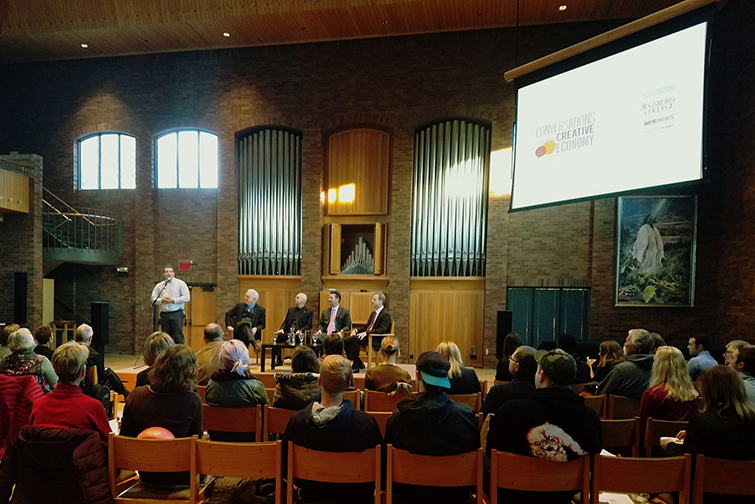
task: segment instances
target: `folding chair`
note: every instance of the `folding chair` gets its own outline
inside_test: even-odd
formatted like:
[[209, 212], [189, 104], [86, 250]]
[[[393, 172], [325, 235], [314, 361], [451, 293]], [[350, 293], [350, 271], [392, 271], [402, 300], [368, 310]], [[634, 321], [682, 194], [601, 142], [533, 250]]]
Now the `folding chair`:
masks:
[[614, 493], [679, 493], [678, 504], [690, 504], [691, 458], [688, 454], [682, 457], [662, 458], [655, 459], [637, 458], [609, 457], [598, 455], [594, 456], [592, 468], [593, 473], [590, 500], [590, 504], [599, 504], [599, 496], [601, 489]]
[[386, 504], [392, 504], [393, 483], [439, 487], [476, 487], [476, 504], [483, 504], [483, 452], [481, 447], [476, 451], [458, 455], [440, 456], [431, 456], [411, 454], [407, 451], [394, 448], [391, 444], [387, 444], [387, 465]]

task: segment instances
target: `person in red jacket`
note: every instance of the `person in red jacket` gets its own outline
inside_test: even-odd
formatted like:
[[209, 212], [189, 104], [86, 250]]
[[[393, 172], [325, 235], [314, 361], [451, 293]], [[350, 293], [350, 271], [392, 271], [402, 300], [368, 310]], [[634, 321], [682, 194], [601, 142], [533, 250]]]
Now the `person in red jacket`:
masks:
[[68, 342], [56, 349], [52, 358], [52, 365], [60, 380], [58, 386], [51, 392], [44, 397], [34, 402], [30, 419], [32, 425], [41, 427], [64, 428], [75, 428], [96, 431], [105, 443], [111, 430], [103, 404], [95, 399], [85, 395], [80, 386], [86, 372], [86, 363], [89, 352], [88, 347], [74, 342]]

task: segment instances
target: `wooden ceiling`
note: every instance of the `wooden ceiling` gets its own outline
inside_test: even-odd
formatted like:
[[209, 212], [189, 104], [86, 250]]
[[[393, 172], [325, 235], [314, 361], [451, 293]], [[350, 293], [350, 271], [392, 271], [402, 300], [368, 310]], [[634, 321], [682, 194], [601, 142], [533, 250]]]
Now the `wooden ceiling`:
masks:
[[679, 2], [679, 0], [0, 0], [0, 64], [122, 55], [314, 42], [438, 32], [612, 19], [635, 19]]

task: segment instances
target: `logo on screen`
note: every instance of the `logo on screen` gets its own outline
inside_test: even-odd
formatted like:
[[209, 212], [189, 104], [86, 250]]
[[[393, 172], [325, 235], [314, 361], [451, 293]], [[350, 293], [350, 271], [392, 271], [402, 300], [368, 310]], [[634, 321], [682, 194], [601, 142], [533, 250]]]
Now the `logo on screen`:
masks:
[[546, 142], [542, 145], [537, 148], [535, 152], [536, 156], [539, 158], [545, 155], [549, 155], [554, 152], [556, 148], [556, 143], [551, 140]]

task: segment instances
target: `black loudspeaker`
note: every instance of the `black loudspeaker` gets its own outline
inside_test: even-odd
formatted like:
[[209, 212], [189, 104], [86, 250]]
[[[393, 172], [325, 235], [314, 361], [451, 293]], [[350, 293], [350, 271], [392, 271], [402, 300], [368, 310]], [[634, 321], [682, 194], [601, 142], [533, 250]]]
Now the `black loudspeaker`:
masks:
[[27, 301], [28, 283], [27, 272], [14, 272], [14, 318], [13, 322], [17, 324], [22, 325], [27, 323]]
[[91, 325], [94, 333], [93, 338], [92, 345], [99, 353], [103, 354], [105, 345], [107, 345], [109, 341], [109, 303], [105, 302], [91, 302]]
[[498, 311], [497, 314], [496, 343], [496, 358], [500, 360], [503, 358], [503, 345], [506, 335], [512, 332], [512, 323], [513, 311]]

